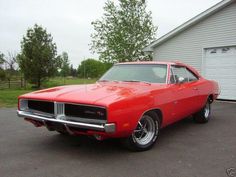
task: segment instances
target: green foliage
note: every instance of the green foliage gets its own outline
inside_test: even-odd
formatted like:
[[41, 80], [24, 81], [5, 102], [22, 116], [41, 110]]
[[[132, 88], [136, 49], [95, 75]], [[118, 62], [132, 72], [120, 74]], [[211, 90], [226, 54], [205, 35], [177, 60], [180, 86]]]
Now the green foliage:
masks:
[[33, 28], [29, 28], [21, 43], [21, 52], [17, 57], [18, 62], [21, 72], [23, 73], [25, 78], [33, 84], [36, 84], [38, 88], [41, 86], [41, 82], [47, 78], [54, 75], [57, 70], [59, 63], [58, 65], [59, 59], [55, 56], [57, 55], [57, 51], [56, 44], [52, 42], [54, 41], [50, 33], [49, 35], [46, 30], [36, 24], [35, 24]]
[[2, 65], [3, 65], [5, 61], [4, 58], [4, 54], [0, 52], [0, 80], [4, 80], [6, 78], [6, 74], [4, 70], [3, 69]]
[[78, 68], [78, 73], [79, 77], [86, 78], [97, 78], [101, 76], [109, 67], [109, 65], [107, 64], [105, 64], [97, 60], [93, 59], [89, 59], [82, 61]]
[[100, 54], [99, 59], [106, 62], [111, 63], [128, 61], [145, 60], [151, 60], [150, 56], [145, 55], [142, 50], [145, 46], [155, 39], [154, 37], [157, 29], [152, 23], [151, 12], [146, 12], [146, 0], [119, 0], [119, 5], [115, 5], [114, 1], [109, 0], [105, 3], [104, 12], [104, 16], [99, 20], [92, 22], [93, 28], [94, 26], [95, 33], [91, 35], [92, 39], [91, 50]]
[[73, 77], [77, 77], [77, 69], [74, 68], [72, 64], [71, 63], [69, 75]]
[[5, 61], [4, 58], [4, 54], [0, 52], [0, 68], [2, 68], [2, 64], [3, 65]]
[[0, 69], [0, 80], [5, 80], [6, 79], [6, 75], [5, 71], [1, 68]]
[[68, 54], [65, 52], [64, 51], [60, 57], [60, 61], [61, 59], [60, 63], [61, 67], [60, 65], [61, 72], [60, 70], [60, 75], [64, 77], [68, 76], [70, 73], [70, 66]]

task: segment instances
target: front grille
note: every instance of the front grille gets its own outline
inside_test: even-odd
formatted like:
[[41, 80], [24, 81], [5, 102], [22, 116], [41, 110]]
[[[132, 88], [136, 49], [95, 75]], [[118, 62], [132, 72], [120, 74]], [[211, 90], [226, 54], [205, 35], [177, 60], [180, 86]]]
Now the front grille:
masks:
[[54, 114], [54, 103], [52, 102], [43, 101], [33, 100], [28, 100], [28, 108], [31, 110], [33, 110], [46, 113], [53, 114]]
[[33, 112], [35, 114], [40, 114], [45, 115], [49, 114], [55, 116], [56, 119], [85, 122], [98, 123], [103, 123], [107, 121], [107, 112], [105, 108], [101, 107], [97, 107], [95, 106], [66, 103], [58, 102], [43, 101], [37, 100], [27, 100], [27, 102], [28, 110]]
[[56, 103], [56, 114], [59, 115], [64, 115], [64, 103]]
[[107, 113], [105, 108], [89, 106], [85, 105], [79, 105], [69, 104], [65, 104], [65, 115], [70, 117], [74, 117], [85, 118], [91, 119], [106, 120]]

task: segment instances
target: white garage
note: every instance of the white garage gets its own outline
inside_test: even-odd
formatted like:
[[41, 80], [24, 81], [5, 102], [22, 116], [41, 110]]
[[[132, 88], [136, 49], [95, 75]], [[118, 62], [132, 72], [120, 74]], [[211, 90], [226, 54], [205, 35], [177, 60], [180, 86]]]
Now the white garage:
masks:
[[206, 78], [218, 81], [219, 84], [221, 88], [221, 95], [218, 97], [221, 99], [236, 100], [236, 47], [221, 47], [219, 48], [212, 48], [206, 49], [204, 50], [203, 65], [204, 74]]
[[155, 41], [145, 48], [144, 51], [152, 54], [154, 60], [170, 61], [177, 60], [188, 64], [196, 68], [206, 78], [215, 80], [219, 82], [221, 89], [220, 99], [232, 100], [236, 100], [236, 0], [224, 0], [181, 25]]

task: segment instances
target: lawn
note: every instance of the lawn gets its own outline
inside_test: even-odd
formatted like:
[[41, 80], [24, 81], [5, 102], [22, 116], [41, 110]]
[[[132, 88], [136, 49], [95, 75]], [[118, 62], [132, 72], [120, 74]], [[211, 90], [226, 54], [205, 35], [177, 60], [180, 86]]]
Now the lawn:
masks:
[[55, 87], [53, 86], [67, 85], [82, 84], [86, 84], [95, 83], [97, 79], [89, 79], [73, 78], [67, 78], [55, 77], [57, 78], [52, 78], [49, 80], [44, 82], [43, 85], [44, 88]]
[[13, 90], [15, 89], [3, 89], [5, 90], [0, 90], [0, 108], [3, 107], [16, 107], [17, 105], [17, 97], [22, 94], [32, 91], [33, 90], [27, 90], [19, 89]]
[[[32, 86], [28, 85], [27, 88], [28, 89], [22, 89], [18, 88], [14, 89], [13, 88], [9, 89], [0, 89], [0, 108], [3, 107], [17, 107], [17, 97], [22, 94], [30, 92], [35, 90], [29, 88]], [[43, 86], [43, 88], [56, 87], [54, 86], [66, 85], [85, 84], [93, 83], [96, 82], [96, 79], [88, 79], [70, 78], [62, 78], [56, 77], [58, 78], [53, 78], [47, 81], [46, 81], [42, 84]]]

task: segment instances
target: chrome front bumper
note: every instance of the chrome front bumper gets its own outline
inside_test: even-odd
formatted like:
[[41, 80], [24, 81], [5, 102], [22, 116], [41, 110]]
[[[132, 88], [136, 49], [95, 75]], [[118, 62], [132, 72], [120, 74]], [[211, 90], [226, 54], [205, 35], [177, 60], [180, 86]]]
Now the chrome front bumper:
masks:
[[58, 119], [51, 117], [50, 118], [39, 115], [36, 115], [29, 112], [23, 111], [19, 111], [18, 109], [17, 114], [19, 117], [30, 118], [34, 120], [45, 122], [46, 121], [55, 122], [60, 123], [66, 126], [66, 127], [70, 126], [73, 127], [82, 128], [90, 130], [101, 131], [108, 133], [112, 133], [115, 132], [115, 124], [113, 123], [99, 124], [95, 124], [79, 122], [75, 122], [64, 120]]

